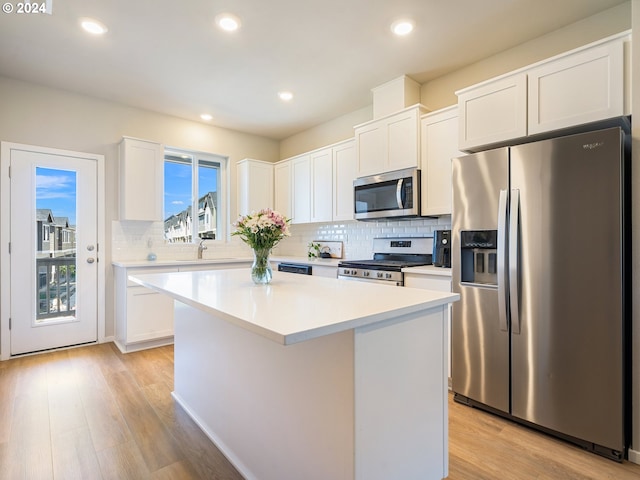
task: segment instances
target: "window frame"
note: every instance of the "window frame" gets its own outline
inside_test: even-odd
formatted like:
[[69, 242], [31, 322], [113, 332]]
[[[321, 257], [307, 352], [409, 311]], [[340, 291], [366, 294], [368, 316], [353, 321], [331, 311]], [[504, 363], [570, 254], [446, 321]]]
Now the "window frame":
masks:
[[[198, 170], [201, 165], [214, 164], [218, 170], [217, 177], [217, 193], [218, 205], [216, 210], [217, 220], [217, 226], [216, 239], [201, 239], [206, 244], [226, 243], [229, 239], [228, 227], [230, 210], [228, 163], [228, 157], [218, 154], [167, 146], [165, 146], [163, 157], [163, 170], [166, 162], [171, 161], [166, 159], [168, 155], [181, 157], [188, 156], [189, 160], [185, 159], [184, 164], [191, 164], [191, 206], [192, 215], [190, 229], [191, 241], [182, 243], [176, 242], [169, 242], [165, 237], [165, 244], [170, 245], [196, 245], [200, 243], [199, 230], [199, 217], [198, 202], [201, 195], [198, 189]], [[163, 181], [163, 217], [167, 217], [164, 202], [166, 181]], [[164, 235], [164, 224], [163, 226], [163, 237]], [[174, 163], [181, 163], [179, 160]]]

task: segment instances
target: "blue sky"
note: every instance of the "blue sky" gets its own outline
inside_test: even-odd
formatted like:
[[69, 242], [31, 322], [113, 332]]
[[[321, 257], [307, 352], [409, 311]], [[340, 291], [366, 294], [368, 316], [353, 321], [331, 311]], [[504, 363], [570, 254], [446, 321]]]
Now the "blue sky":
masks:
[[70, 224], [76, 225], [76, 171], [61, 170], [38, 167], [36, 169], [36, 209], [48, 209], [52, 210], [54, 217], [68, 217]]
[[[164, 217], [165, 219], [186, 209], [191, 203], [192, 168], [190, 164], [185, 164], [174, 162], [165, 162], [164, 174], [165, 178], [164, 207]], [[200, 197], [208, 192], [217, 190], [217, 170], [213, 168], [199, 167], [198, 172], [198, 194]]]

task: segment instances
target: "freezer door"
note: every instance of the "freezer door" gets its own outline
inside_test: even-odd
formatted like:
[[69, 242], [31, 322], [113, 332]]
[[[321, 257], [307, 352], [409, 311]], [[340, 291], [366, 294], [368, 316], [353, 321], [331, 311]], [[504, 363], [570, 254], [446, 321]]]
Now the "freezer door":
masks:
[[491, 263], [492, 253], [483, 254], [482, 241], [478, 242], [478, 250], [472, 253], [475, 260], [471, 267], [484, 271], [476, 275], [477, 282], [470, 281], [468, 274], [464, 283], [461, 276], [462, 264], [461, 242], [462, 232], [498, 230], [498, 214], [500, 202], [500, 191], [508, 190], [509, 149], [499, 149], [453, 159], [453, 167], [452, 270], [453, 290], [461, 296], [460, 301], [453, 304], [452, 339], [452, 386], [454, 392], [504, 412], [509, 412], [509, 337], [506, 328], [501, 328], [499, 310], [499, 288], [505, 285], [491, 285], [491, 275], [484, 274]]
[[510, 251], [519, 251], [519, 258], [510, 258], [511, 282], [517, 281], [515, 291], [519, 293], [519, 302], [512, 302], [517, 308], [512, 317], [512, 415], [564, 434], [616, 450], [623, 450], [623, 343], [621, 202], [622, 154], [620, 129], [616, 128], [518, 146], [511, 149], [511, 198], [519, 197], [519, 205], [512, 205], [510, 222], [518, 221]]

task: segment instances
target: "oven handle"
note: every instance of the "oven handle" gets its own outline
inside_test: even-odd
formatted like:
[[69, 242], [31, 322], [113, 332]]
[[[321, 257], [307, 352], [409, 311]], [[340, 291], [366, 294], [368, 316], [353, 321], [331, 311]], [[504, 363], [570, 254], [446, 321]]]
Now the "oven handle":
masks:
[[397, 203], [399, 209], [403, 209], [404, 208], [402, 198], [404, 179], [400, 178], [397, 183], [396, 193], [396, 197]]

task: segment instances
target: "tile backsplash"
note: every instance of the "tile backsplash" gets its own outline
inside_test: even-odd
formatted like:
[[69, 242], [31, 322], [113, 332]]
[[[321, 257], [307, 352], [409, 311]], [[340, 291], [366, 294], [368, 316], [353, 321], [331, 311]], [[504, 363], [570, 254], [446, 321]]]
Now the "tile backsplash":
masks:
[[[291, 225], [291, 237], [284, 239], [274, 250], [275, 255], [306, 257], [308, 244], [314, 240], [337, 241], [343, 242], [343, 257], [349, 259], [362, 259], [372, 257], [372, 240], [377, 237], [424, 236], [431, 236], [434, 230], [449, 229], [451, 225], [451, 216], [443, 216], [438, 218], [428, 218], [409, 220], [364, 222], [350, 221]], [[197, 244], [167, 244], [163, 237], [163, 222], [114, 221], [112, 225], [112, 257], [114, 261], [131, 261], [146, 260], [148, 253], [154, 253], [159, 260], [191, 260], [197, 258]], [[203, 254], [204, 258], [246, 257], [251, 255], [250, 249], [237, 237], [231, 237], [230, 241], [217, 243], [209, 242]]]

